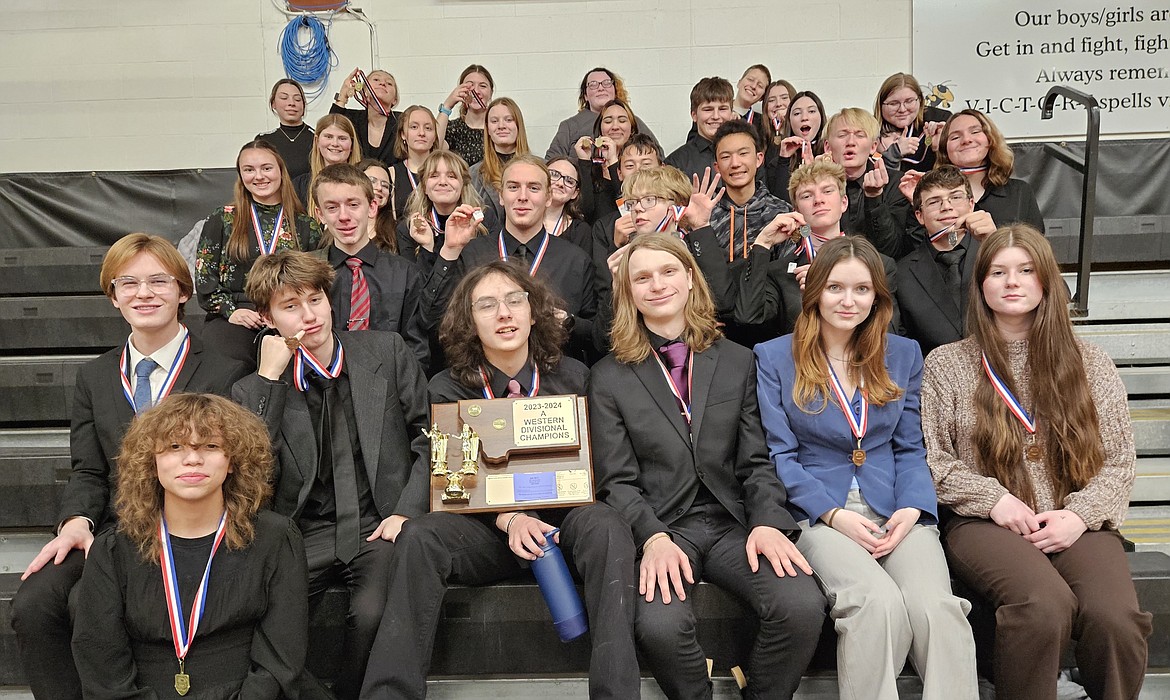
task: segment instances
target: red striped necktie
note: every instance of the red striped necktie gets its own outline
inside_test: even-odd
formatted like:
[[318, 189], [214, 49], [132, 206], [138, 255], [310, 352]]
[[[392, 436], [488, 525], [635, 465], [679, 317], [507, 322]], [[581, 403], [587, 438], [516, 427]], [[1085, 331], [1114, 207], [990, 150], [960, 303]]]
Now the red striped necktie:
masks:
[[369, 288], [362, 269], [362, 261], [355, 257], [350, 257], [345, 261], [352, 273], [351, 303], [350, 316], [347, 326], [348, 330], [352, 331], [369, 329], [369, 318], [371, 309]]

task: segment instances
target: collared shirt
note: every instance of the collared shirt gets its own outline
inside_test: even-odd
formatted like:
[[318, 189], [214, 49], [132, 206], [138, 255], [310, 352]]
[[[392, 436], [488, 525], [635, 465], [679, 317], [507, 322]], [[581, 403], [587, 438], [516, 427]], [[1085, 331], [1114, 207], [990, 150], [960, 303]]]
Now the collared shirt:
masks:
[[152, 398], [156, 396], [166, 380], [169, 371], [177, 356], [180, 347], [188, 332], [187, 328], [181, 324], [177, 335], [165, 345], [148, 356], [143, 354], [134, 346], [132, 334], [129, 339], [130, 357], [130, 365], [128, 375], [130, 379], [132, 392], [137, 390], [137, 380], [135, 376], [135, 368], [142, 359], [149, 357], [158, 364], [149, 377]]
[[515, 376], [510, 376], [488, 362], [487, 367], [490, 372], [490, 385], [493, 395], [498, 398], [508, 396], [507, 385], [513, 379], [517, 381], [520, 386], [522, 395], [527, 396], [533, 385], [533, 368], [530, 358]]
[[689, 177], [695, 175], [702, 176], [706, 167], [714, 168], [715, 154], [712, 142], [696, 134], [693, 138], [689, 139], [685, 144], [674, 151], [665, 159], [664, 163], [677, 168]]

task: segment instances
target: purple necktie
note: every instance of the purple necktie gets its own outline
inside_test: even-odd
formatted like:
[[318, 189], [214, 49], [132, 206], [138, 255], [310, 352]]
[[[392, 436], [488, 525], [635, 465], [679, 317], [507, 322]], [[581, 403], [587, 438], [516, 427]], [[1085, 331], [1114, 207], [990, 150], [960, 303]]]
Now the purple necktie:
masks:
[[685, 378], [686, 362], [688, 357], [689, 349], [687, 345], [681, 341], [674, 341], [663, 346], [660, 351], [668, 368], [671, 377], [685, 404], [690, 404], [689, 389]]
[[515, 398], [523, 396], [520, 385], [516, 379], [509, 379], [507, 386], [507, 391], [506, 398]]

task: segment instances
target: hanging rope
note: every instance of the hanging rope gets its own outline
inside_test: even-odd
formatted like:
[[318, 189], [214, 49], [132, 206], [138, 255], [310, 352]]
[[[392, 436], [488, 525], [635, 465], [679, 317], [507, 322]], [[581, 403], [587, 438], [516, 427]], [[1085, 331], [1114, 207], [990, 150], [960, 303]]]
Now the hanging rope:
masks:
[[307, 98], [311, 103], [325, 90], [330, 69], [337, 65], [337, 57], [329, 46], [328, 31], [331, 21], [327, 24], [323, 23], [313, 15], [306, 15], [292, 19], [282, 32], [280, 43], [280, 51], [286, 75], [301, 84], [306, 93]]

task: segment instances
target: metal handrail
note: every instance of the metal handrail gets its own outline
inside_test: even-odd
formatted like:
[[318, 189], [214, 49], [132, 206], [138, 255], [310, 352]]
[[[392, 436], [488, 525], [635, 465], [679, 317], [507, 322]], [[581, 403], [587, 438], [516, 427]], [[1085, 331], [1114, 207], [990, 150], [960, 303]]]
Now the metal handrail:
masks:
[[1092, 258], [1092, 240], [1095, 218], [1096, 202], [1095, 198], [1098, 164], [1098, 154], [1100, 131], [1100, 112], [1097, 100], [1093, 96], [1066, 86], [1053, 86], [1042, 100], [1041, 120], [1052, 119], [1054, 103], [1059, 96], [1083, 105], [1087, 108], [1087, 131], [1084, 156], [1079, 156], [1063, 146], [1051, 143], [1045, 143], [1046, 150], [1058, 159], [1082, 173], [1083, 179], [1076, 279], [1077, 289], [1070, 302], [1070, 314], [1075, 317], [1084, 317], [1088, 315], [1089, 286]]

